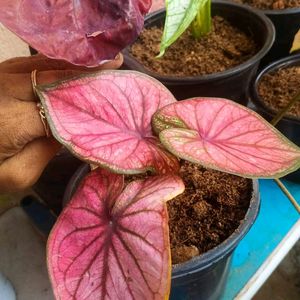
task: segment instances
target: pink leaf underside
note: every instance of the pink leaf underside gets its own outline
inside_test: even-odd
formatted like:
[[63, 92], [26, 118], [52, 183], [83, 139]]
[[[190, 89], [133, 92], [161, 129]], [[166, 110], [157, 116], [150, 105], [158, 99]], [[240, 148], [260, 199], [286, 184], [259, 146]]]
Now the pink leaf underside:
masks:
[[185, 123], [188, 129], [180, 128], [174, 128], [163, 130], [160, 134], [160, 139], [169, 151], [181, 158], [212, 168], [231, 173], [247, 177], [280, 177], [300, 167], [300, 149], [288, 140], [266, 121], [253, 111], [226, 99], [206, 98], [194, 98], [166, 106], [157, 113], [157, 117], [169, 119], [172, 118], [179, 119]]
[[152, 12], [156, 11], [165, 7], [165, 0], [154, 0], [152, 1], [152, 5], [150, 11], [151, 12]]
[[123, 176], [98, 168], [89, 175], [80, 186], [69, 204], [60, 216], [49, 238], [48, 245], [48, 267], [54, 291], [56, 298], [64, 300], [73, 299], [83, 300], [106, 299], [139, 299], [144, 300], [151, 299], [164, 299], [169, 295], [171, 264], [170, 259], [167, 212], [165, 202], [183, 192], [184, 185], [181, 179], [174, 175], [165, 175], [157, 176], [130, 183], [123, 191]]
[[76, 1], [62, 0], [58, 1], [48, 0], [0, 0], [0, 22], [23, 39], [40, 52], [52, 58], [63, 59], [77, 65], [96, 66], [106, 60], [114, 59], [118, 52], [135, 40], [143, 27], [144, 16], [150, 8], [151, 4], [151, 0], [116, 0], [109, 1], [103, 0], [98, 1], [90, 0], [80, 0]]
[[54, 136], [79, 157], [92, 163], [104, 166], [118, 173], [141, 173], [147, 170], [154, 170], [158, 173], [174, 172], [178, 170], [179, 166], [177, 159], [162, 147], [158, 138], [152, 134], [151, 123], [152, 116], [159, 108], [176, 101], [170, 92], [156, 80], [137, 72], [109, 71], [91, 75], [86, 75], [79, 78], [61, 83], [53, 87], [43, 88], [39, 92]]

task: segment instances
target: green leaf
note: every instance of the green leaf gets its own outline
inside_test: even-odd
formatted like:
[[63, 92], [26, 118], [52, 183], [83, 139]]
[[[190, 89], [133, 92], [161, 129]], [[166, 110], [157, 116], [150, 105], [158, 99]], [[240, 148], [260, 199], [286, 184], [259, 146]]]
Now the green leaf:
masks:
[[166, 0], [166, 16], [164, 30], [160, 47], [160, 52], [158, 56], [159, 57], [163, 56], [165, 52], [166, 48], [167, 48], [177, 40], [181, 35], [190, 25], [195, 18], [201, 7], [205, 4], [207, 0]]
[[290, 53], [296, 52], [296, 51], [300, 50], [300, 29], [296, 34], [294, 38], [292, 46], [290, 50]]

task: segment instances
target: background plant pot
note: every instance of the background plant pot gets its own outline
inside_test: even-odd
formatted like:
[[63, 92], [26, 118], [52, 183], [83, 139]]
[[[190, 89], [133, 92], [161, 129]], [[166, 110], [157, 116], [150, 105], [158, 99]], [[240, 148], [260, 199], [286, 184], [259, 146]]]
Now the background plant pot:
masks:
[[[170, 300], [215, 300], [220, 299], [228, 274], [232, 254], [234, 250], [253, 224], [259, 212], [260, 201], [258, 189], [258, 181], [253, 179], [253, 192], [249, 208], [243, 221], [241, 221], [240, 225], [229, 238], [216, 247], [197, 257], [185, 263], [174, 265], [172, 271], [172, 279]], [[65, 206], [76, 190], [80, 182], [89, 171], [90, 169], [89, 165], [84, 164], [75, 172], [66, 189], [63, 202]]]
[[[221, 16], [225, 18], [235, 26], [239, 28], [254, 38], [260, 49], [255, 56], [240, 65], [219, 73], [202, 76], [186, 77], [164, 76], [148, 70], [131, 55], [128, 48], [124, 50], [124, 68], [135, 70], [145, 73], [159, 80], [170, 89], [176, 98], [180, 100], [197, 96], [208, 96], [229, 98], [245, 105], [247, 101], [245, 96], [245, 92], [249, 84], [251, 79], [256, 73], [259, 63], [262, 58], [270, 49], [274, 40], [275, 32], [272, 22], [263, 14], [247, 6], [219, 0], [212, 3], [212, 14]], [[163, 26], [165, 15], [165, 10], [160, 10], [147, 16], [145, 22], [145, 27], [159, 26]]]
[[276, 33], [276, 38], [272, 47], [268, 54], [264, 57], [260, 66], [264, 66], [274, 61], [289, 55], [289, 51], [292, 45], [293, 40], [296, 33], [300, 28], [300, 7], [298, 8], [294, 8], [279, 10], [261, 10], [265, 15], [269, 17], [273, 23], [275, 27]]
[[57, 214], [59, 214], [62, 208], [62, 201], [66, 186], [74, 173], [83, 162], [75, 157], [66, 149], [62, 148], [49, 163], [45, 169], [37, 182], [33, 187], [33, 189], [38, 195], [47, 205], [47, 207], [53, 211]]
[[[276, 113], [266, 106], [266, 105], [262, 100], [258, 93], [258, 87], [261, 79], [265, 74], [284, 68], [295, 66], [300, 66], [300, 54], [287, 57], [274, 62], [266, 67], [260, 72], [252, 83], [250, 88], [248, 97], [249, 97], [251, 102], [254, 106], [254, 109], [267, 120], [270, 121], [275, 117]], [[299, 146], [300, 146], [300, 118], [293, 117], [288, 116], [283, 118], [275, 127], [280, 131], [289, 139]], [[286, 176], [287, 179], [294, 181], [300, 182], [300, 170], [299, 170]]]

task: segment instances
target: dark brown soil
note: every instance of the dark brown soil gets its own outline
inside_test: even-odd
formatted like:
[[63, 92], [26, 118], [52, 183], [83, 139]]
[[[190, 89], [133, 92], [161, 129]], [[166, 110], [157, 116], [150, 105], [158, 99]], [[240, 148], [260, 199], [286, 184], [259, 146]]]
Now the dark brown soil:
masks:
[[159, 52], [160, 42], [162, 34], [162, 29], [155, 27], [143, 30], [138, 40], [131, 48], [131, 54], [148, 69], [162, 75], [177, 76], [191, 76], [211, 74], [223, 71], [238, 65], [249, 59], [258, 51], [258, 47], [252, 39], [243, 32], [233, 26], [227, 21], [221, 17], [216, 16], [213, 19], [212, 31], [206, 36], [198, 40], [194, 39], [189, 29], [172, 45], [167, 50], [162, 58], [156, 58]]
[[[267, 74], [262, 78], [258, 88], [258, 92], [261, 98], [269, 108], [276, 112], [277, 112], [284, 108], [300, 90], [300, 67], [292, 67], [288, 68], [282, 69], [273, 73]], [[290, 115], [296, 117], [300, 117], [300, 102], [298, 102], [290, 109], [287, 115]]]
[[[172, 263], [177, 264], [188, 260], [215, 247], [225, 240], [237, 229], [244, 217], [249, 207], [249, 203], [252, 195], [252, 181], [244, 178], [204, 168], [204, 167], [187, 162], [182, 162], [181, 166], [180, 175], [183, 179], [186, 187], [185, 192], [168, 202], [169, 223]], [[139, 174], [138, 176], [130, 176], [130, 180], [141, 178]]]
[[243, 4], [247, 4], [253, 7], [264, 10], [279, 10], [283, 9], [300, 7], [300, 0], [234, 0], [234, 2]]
[[213, 248], [221, 243], [235, 231], [246, 214], [252, 194], [252, 181], [247, 179], [217, 171], [206, 169], [204, 167], [187, 162], [184, 162], [181, 167], [180, 174], [184, 181], [186, 186], [185, 192], [174, 199], [168, 202], [169, 222], [172, 260], [173, 264], [184, 262], [195, 256], [205, 252]]

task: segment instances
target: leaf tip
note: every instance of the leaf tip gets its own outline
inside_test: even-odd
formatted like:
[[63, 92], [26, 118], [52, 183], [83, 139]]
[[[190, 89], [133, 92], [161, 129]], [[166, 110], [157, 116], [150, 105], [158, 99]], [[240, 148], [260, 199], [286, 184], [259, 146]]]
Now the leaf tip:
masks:
[[161, 47], [159, 54], [155, 57], [157, 58], [161, 58], [165, 53], [165, 49], [162, 49]]
[[289, 52], [290, 54], [299, 50], [300, 50], [300, 30], [299, 30], [294, 37], [293, 43], [291, 48]]

